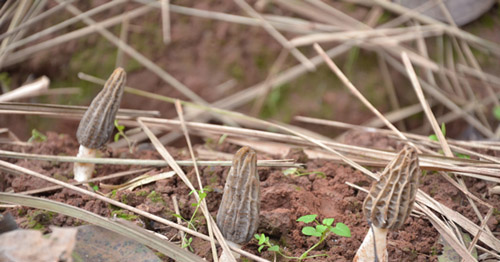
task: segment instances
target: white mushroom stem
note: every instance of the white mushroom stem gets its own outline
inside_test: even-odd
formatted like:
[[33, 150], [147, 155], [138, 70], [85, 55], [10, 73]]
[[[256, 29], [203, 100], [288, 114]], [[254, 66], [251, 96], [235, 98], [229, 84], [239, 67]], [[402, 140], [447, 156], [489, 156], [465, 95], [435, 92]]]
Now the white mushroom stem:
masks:
[[[353, 262], [371, 262], [375, 261], [382, 262], [388, 262], [387, 243], [387, 239], [388, 229], [379, 228], [374, 226], [372, 226], [369, 230], [364, 239], [354, 258]], [[378, 260], [375, 260], [375, 255], [377, 256]], [[375, 246], [376, 248], [376, 254], [375, 251]]]
[[[228, 262], [233, 261], [228, 254], [224, 251], [222, 251], [222, 253], [219, 259], [220, 262]], [[241, 245], [235, 243], [230, 241], [226, 240], [227, 244], [232, 247], [241, 248]], [[239, 259], [240, 258], [240, 254], [236, 253], [237, 252], [232, 252], [233, 256], [235, 259]]]
[[[74, 165], [74, 179], [79, 182], [82, 182], [90, 179], [92, 176], [94, 169], [95, 164], [91, 163], [79, 163], [75, 162]], [[82, 145], [80, 145], [79, 150], [77, 157], [95, 157], [96, 153], [96, 149], [94, 149], [88, 148]]]

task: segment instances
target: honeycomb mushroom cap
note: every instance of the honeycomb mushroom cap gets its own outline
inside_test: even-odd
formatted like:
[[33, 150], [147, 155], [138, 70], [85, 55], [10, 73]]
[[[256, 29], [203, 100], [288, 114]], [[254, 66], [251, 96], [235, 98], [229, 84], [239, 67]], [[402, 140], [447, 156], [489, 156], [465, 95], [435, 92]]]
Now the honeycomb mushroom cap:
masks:
[[235, 154], [231, 168], [228, 174], [221, 203], [217, 215], [217, 224], [223, 235], [226, 239], [235, 243], [240, 244], [250, 241], [256, 231], [258, 226], [260, 207], [260, 184], [256, 162], [256, 153], [251, 149], [247, 147], [243, 147]]
[[99, 148], [105, 144], [111, 135], [114, 125], [114, 120], [120, 104], [126, 79], [126, 72], [121, 68], [116, 68], [105, 84], [103, 89], [93, 100], [84, 114], [81, 120], [76, 134], [78, 142], [85, 147], [95, 149]]
[[413, 146], [406, 145], [390, 163], [389, 163], [381, 174], [379, 180], [373, 184], [368, 195], [363, 204], [363, 211], [367, 219], [372, 222], [374, 226], [394, 230], [400, 228], [404, 223], [411, 211], [416, 195], [418, 189], [419, 177], [421, 173], [420, 171], [417, 151]]

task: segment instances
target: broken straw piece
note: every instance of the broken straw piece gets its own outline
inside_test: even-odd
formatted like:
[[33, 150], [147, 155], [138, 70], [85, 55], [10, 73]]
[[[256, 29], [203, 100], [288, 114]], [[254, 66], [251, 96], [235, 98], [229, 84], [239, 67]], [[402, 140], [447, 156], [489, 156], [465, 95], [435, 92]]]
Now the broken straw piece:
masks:
[[[256, 154], [253, 150], [247, 147], [243, 147], [235, 154], [232, 165], [226, 180], [223, 197], [217, 215], [217, 224], [222, 234], [227, 241], [229, 245], [238, 246], [251, 240], [258, 227], [260, 207], [260, 184], [256, 162], [257, 164]], [[226, 255], [223, 251], [220, 260], [225, 261]]]
[[[414, 147], [406, 145], [390, 163], [389, 163], [381, 174], [379, 180], [373, 184], [368, 195], [363, 204], [363, 211], [366, 218], [373, 226], [373, 234], [370, 228], [353, 261], [374, 261], [376, 255], [380, 262], [388, 260], [386, 245], [386, 239], [388, 230], [397, 230], [402, 226], [411, 212], [418, 188], [420, 172], [417, 150]], [[375, 238], [376, 253], [374, 251], [374, 236]]]
[[[114, 120], [120, 104], [126, 79], [126, 72], [120, 67], [116, 68], [105, 84], [102, 91], [96, 96], [81, 119], [76, 135], [80, 145], [77, 157], [94, 157], [96, 150], [104, 145], [108, 140], [111, 135], [114, 125]], [[91, 178], [94, 168], [94, 164], [90, 163], [74, 163], [74, 177], [76, 181], [82, 182]]]

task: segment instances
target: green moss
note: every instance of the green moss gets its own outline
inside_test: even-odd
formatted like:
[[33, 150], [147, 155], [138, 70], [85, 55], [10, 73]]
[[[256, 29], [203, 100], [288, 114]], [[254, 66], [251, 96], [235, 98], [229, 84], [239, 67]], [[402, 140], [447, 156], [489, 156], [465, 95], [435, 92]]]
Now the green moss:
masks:
[[128, 196], [127, 194], [123, 194], [121, 197], [121, 201], [119, 201], [125, 204], [128, 204], [128, 198], [127, 200]]
[[115, 215], [116, 217], [131, 221], [134, 220], [135, 220], [139, 217], [137, 215], [131, 214], [129, 211], [125, 210], [119, 209], [117, 210], [113, 210], [111, 213], [111, 214], [114, 218]]
[[49, 211], [40, 210], [36, 210], [30, 214], [28, 214], [27, 218], [26, 227], [32, 229], [41, 230], [45, 229], [46, 226], [50, 224], [51, 221], [56, 213]]
[[110, 195], [112, 199], [116, 199], [117, 191], [115, 188], [113, 191], [112, 189], [111, 195]]
[[147, 195], [147, 198], [151, 200], [151, 201], [155, 203], [160, 202], [164, 202], [162, 197], [161, 194], [160, 194], [153, 190], [152, 192]]
[[146, 190], [143, 190], [135, 192], [136, 196], [139, 196], [144, 197], [148, 195], [148, 192]]

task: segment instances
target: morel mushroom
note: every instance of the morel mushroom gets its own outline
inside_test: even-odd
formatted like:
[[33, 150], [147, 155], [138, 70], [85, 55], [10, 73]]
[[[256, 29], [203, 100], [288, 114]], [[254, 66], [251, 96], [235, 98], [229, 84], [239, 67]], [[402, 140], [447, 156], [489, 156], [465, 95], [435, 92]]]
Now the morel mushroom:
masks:
[[[103, 146], [108, 140], [113, 130], [114, 124], [114, 120], [120, 104], [126, 78], [126, 72], [120, 67], [116, 68], [105, 84], [102, 91], [95, 97], [84, 114], [80, 122], [76, 135], [80, 145], [77, 157], [94, 157], [97, 149]], [[74, 179], [79, 182], [85, 181], [91, 178], [94, 170], [94, 163], [74, 163]]]
[[[247, 147], [243, 147], [235, 154], [232, 165], [227, 177], [224, 189], [223, 197], [217, 215], [217, 224], [222, 234], [229, 244], [238, 247], [242, 244], [250, 241], [257, 229], [259, 220], [260, 204], [260, 184], [256, 162], [257, 164], [256, 154], [253, 150]], [[227, 255], [223, 252], [220, 258], [220, 262], [228, 261]]]
[[380, 179], [372, 185], [370, 191], [363, 204], [363, 212], [369, 223], [373, 226], [368, 232], [353, 261], [362, 262], [367, 261], [371, 262], [376, 261], [384, 262], [389, 260], [386, 245], [386, 238], [389, 230], [398, 230], [403, 224], [410, 213], [418, 190], [420, 171], [417, 152], [415, 148], [407, 145], [399, 153], [386, 167], [380, 176]]

